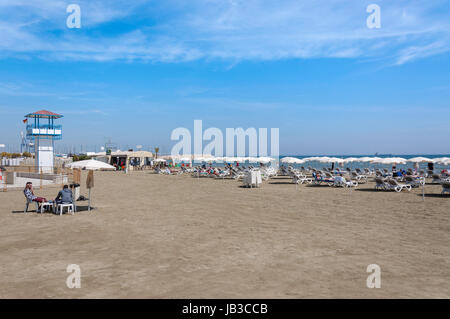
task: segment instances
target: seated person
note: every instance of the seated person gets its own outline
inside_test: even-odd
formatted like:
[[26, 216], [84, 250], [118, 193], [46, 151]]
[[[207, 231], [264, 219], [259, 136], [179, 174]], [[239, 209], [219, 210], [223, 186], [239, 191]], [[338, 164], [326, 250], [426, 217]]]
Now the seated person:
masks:
[[73, 204], [73, 199], [72, 192], [69, 188], [68, 185], [64, 185], [63, 189], [60, 191], [55, 199], [55, 202], [58, 204]]
[[28, 201], [32, 201], [40, 203], [47, 202], [47, 199], [45, 198], [35, 196], [32, 188], [32, 184], [31, 182], [27, 182], [25, 188], [23, 192]]

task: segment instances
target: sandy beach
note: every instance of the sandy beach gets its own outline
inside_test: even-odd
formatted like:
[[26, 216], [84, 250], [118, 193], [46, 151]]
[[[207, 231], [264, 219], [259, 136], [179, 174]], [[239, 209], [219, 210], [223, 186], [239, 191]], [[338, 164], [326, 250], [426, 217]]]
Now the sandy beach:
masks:
[[[287, 176], [274, 178], [255, 189], [242, 188], [241, 183], [234, 180], [157, 175], [147, 171], [125, 174], [118, 172], [96, 172], [92, 200], [95, 210], [89, 212], [85, 210], [87, 202], [79, 202], [80, 211], [74, 215], [23, 213], [24, 197], [20, 190], [0, 192], [0, 298], [450, 298], [450, 197], [440, 195], [441, 186], [426, 185], [426, 198], [423, 202], [420, 189], [402, 193], [375, 191], [373, 182], [350, 189], [301, 185], [296, 187]], [[66, 285], [66, 266], [77, 263], [81, 268], [81, 289], [69, 289]], [[381, 289], [368, 289], [366, 285], [368, 264], [378, 264], [381, 268]], [[37, 186], [35, 194], [54, 199], [59, 187], [45, 187], [40, 191]], [[86, 172], [82, 171], [82, 182], [86, 181]], [[81, 194], [88, 196], [83, 184]]]

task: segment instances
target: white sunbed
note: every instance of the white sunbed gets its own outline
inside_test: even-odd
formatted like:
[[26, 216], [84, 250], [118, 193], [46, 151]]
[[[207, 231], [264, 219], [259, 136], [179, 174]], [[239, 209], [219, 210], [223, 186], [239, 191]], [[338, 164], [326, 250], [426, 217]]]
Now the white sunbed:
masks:
[[380, 190], [380, 189], [382, 190], [386, 190], [390, 187], [389, 186], [381, 177], [377, 177], [375, 178], [376, 186], [375, 184], [375, 189]]
[[336, 176], [334, 179], [334, 183], [333, 186], [338, 187], [356, 187], [358, 186], [358, 182], [354, 181], [347, 181], [344, 177], [340, 176]]
[[450, 195], [450, 182], [444, 182], [443, 181], [442, 186], [443, 189], [441, 194], [444, 195], [445, 193], [449, 193]]
[[389, 189], [394, 190], [397, 192], [401, 192], [404, 189], [408, 190], [406, 191], [411, 191], [412, 187], [411, 185], [403, 184], [401, 184], [396, 180], [392, 178], [388, 179], [387, 183], [389, 187]]

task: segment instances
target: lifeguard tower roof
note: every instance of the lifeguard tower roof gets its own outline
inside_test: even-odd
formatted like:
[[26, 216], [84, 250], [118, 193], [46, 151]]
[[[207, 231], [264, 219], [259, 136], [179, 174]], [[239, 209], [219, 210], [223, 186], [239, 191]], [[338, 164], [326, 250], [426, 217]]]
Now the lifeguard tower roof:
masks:
[[56, 119], [61, 118], [64, 116], [59, 114], [57, 114], [46, 110], [42, 110], [40, 111], [39, 111], [25, 115], [26, 118], [41, 118]]

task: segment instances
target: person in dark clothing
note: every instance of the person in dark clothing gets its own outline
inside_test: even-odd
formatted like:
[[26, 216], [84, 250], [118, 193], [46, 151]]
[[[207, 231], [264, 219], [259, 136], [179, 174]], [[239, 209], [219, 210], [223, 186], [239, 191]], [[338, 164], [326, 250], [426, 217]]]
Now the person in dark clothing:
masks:
[[433, 162], [429, 162], [428, 165], [428, 170], [433, 171], [434, 171], [434, 163]]
[[60, 191], [55, 199], [55, 202], [58, 204], [73, 204], [73, 199], [72, 192], [69, 188], [68, 185], [64, 185], [63, 189]]

